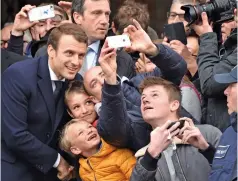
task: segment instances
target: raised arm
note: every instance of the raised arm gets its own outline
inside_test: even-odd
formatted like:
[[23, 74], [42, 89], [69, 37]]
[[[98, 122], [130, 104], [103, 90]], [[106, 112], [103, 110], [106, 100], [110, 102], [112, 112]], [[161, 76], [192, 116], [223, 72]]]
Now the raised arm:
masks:
[[208, 22], [208, 18], [206, 14], [207, 13], [202, 13], [202, 24], [200, 25], [194, 25], [194, 29], [196, 32], [200, 37], [200, 46], [199, 53], [197, 58], [198, 64], [198, 71], [200, 80], [201, 88], [202, 93], [207, 97], [216, 97], [221, 98], [219, 97], [224, 96], [223, 93], [226, 87], [226, 85], [222, 85], [217, 83], [214, 79], [214, 75], [218, 73], [224, 73], [228, 72], [234, 67], [237, 65], [237, 46], [236, 48], [237, 42], [237, 33], [233, 31], [234, 35], [234, 39], [232, 43], [233, 43], [235, 48], [234, 48], [232, 52], [229, 52], [229, 56], [227, 51], [223, 58], [220, 58], [218, 52], [218, 42], [216, 33], [213, 32], [211, 27]]
[[10, 38], [7, 50], [18, 54], [23, 55], [23, 39], [24, 31], [30, 28], [36, 24], [38, 22], [30, 22], [27, 13], [36, 6], [26, 5], [20, 10], [20, 12], [16, 14]]

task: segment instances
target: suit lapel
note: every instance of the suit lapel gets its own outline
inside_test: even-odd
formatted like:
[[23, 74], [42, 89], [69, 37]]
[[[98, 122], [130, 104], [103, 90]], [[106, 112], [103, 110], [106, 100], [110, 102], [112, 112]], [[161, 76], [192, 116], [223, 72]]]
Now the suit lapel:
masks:
[[50, 116], [52, 122], [52, 126], [54, 127], [55, 113], [55, 105], [53, 97], [53, 93], [52, 84], [50, 77], [48, 65], [48, 60], [46, 56], [45, 57], [41, 57], [39, 61], [38, 74], [39, 78], [38, 82], [38, 86], [41, 92], [47, 107], [48, 112]]

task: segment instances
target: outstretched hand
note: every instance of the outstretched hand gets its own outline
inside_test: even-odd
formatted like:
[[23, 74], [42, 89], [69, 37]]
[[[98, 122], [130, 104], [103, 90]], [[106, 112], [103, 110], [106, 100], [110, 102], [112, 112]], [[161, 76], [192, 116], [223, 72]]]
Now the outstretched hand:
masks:
[[35, 6], [27, 5], [25, 5], [25, 6], [21, 8], [20, 12], [17, 13], [15, 17], [13, 26], [12, 30], [12, 34], [16, 36], [20, 36], [23, 35], [23, 32], [33, 26], [37, 23], [40, 21], [38, 21], [30, 22], [28, 15], [28, 13], [31, 9], [35, 8]]
[[72, 2], [64, 1], [59, 1], [58, 4], [67, 14], [69, 18], [69, 21], [73, 21], [71, 19], [71, 14]]
[[157, 54], [158, 52], [157, 48], [153, 43], [148, 34], [144, 31], [139, 23], [134, 19], [133, 18], [133, 22], [135, 26], [131, 25], [124, 29], [124, 33], [128, 35], [130, 38], [131, 42], [131, 46], [125, 48], [131, 52], [133, 52], [138, 51], [138, 52], [153, 56]]
[[112, 48], [108, 46], [108, 40], [106, 39], [102, 48], [101, 51], [100, 55], [99, 60], [100, 65], [105, 75], [105, 80], [108, 84], [115, 85], [116, 83], [117, 67], [116, 58], [117, 54], [116, 49]]

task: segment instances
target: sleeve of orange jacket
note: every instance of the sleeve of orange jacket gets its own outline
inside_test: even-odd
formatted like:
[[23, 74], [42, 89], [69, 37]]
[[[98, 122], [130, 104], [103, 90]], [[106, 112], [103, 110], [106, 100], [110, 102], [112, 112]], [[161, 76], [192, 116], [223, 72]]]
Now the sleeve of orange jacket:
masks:
[[124, 173], [125, 176], [128, 181], [129, 181], [131, 175], [133, 170], [136, 163], [136, 159], [134, 155], [130, 150], [126, 149], [120, 149], [119, 152], [117, 162], [118, 167], [121, 169], [122, 173]]

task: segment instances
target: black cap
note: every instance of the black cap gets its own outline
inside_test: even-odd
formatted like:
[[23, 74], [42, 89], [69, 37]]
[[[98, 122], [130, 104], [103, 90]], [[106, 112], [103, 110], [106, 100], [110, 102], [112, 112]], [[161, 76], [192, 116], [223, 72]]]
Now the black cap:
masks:
[[236, 83], [237, 81], [237, 66], [233, 68], [230, 72], [231, 73], [217, 74], [214, 76], [215, 81], [219, 83], [226, 84]]

